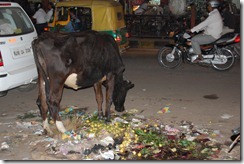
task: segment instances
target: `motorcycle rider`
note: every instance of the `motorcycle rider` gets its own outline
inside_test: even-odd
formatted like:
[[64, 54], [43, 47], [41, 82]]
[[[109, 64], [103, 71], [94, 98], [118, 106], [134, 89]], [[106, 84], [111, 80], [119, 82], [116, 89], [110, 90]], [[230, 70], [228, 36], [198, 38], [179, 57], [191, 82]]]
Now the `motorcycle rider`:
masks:
[[203, 58], [200, 46], [206, 44], [211, 43], [220, 38], [223, 30], [223, 21], [220, 13], [218, 10], [218, 8], [220, 4], [220, 2], [216, 0], [211, 0], [207, 2], [207, 10], [209, 14], [209, 15], [206, 19], [196, 26], [194, 27], [190, 30], [192, 33], [197, 32], [203, 31], [203, 33], [198, 34], [194, 36], [191, 40], [193, 51], [194, 53], [198, 55], [198, 57], [192, 62], [196, 63], [202, 60], [203, 60]]

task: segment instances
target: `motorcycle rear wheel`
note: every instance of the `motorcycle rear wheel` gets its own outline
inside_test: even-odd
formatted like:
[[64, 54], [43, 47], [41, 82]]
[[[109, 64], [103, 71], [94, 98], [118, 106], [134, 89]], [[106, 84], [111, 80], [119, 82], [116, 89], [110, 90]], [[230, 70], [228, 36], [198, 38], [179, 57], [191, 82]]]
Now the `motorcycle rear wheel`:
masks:
[[[235, 61], [235, 57], [233, 53], [229, 49], [225, 48], [222, 48], [218, 50], [222, 53], [215, 55], [215, 56], [212, 62], [212, 64], [213, 68], [220, 71], [224, 71], [230, 69], [233, 65]], [[219, 63], [217, 62], [213, 62], [215, 61], [219, 61]]]
[[182, 62], [182, 57], [180, 52], [177, 48], [174, 53], [175, 54], [171, 54], [171, 53], [173, 50], [173, 48], [171, 47], [164, 47], [160, 49], [158, 53], [158, 61], [161, 66], [168, 69], [172, 69], [178, 67]]

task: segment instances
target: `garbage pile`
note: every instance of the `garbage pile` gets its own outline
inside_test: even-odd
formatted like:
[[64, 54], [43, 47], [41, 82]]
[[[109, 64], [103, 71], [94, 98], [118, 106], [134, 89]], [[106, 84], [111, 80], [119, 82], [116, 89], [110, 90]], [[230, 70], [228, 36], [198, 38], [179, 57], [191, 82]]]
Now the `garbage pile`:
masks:
[[[192, 122], [185, 121], [181, 121], [179, 125], [165, 125], [160, 120], [154, 119], [148, 119], [138, 113], [136, 109], [132, 109], [124, 114], [120, 115], [113, 114], [110, 122], [103, 120], [99, 120], [96, 112], [92, 113], [88, 113], [83, 109], [67, 108], [60, 112], [61, 117], [68, 122], [69, 128], [70, 130], [63, 134], [57, 132], [55, 136], [46, 139], [45, 152], [50, 155], [55, 156], [59, 159], [76, 160], [210, 160], [217, 159], [221, 149], [221, 144], [216, 141], [216, 139], [220, 133], [217, 131], [205, 129], [197, 129]], [[52, 120], [49, 121], [52, 125]], [[36, 142], [33, 146], [37, 145]]]

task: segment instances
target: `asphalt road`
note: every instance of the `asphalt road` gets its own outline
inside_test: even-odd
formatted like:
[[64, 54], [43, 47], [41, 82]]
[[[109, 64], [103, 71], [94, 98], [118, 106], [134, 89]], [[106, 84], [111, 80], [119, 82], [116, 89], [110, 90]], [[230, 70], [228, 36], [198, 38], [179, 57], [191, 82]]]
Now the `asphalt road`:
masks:
[[[135, 83], [135, 88], [130, 91], [128, 95], [126, 104], [128, 108], [137, 108], [144, 111], [143, 113], [150, 116], [156, 115], [167, 123], [176, 122], [183, 120], [191, 121], [197, 125], [208, 126], [206, 127], [220, 129], [222, 134], [229, 135], [231, 134], [231, 129], [240, 126], [241, 98], [241, 70], [240, 61], [236, 62], [233, 68], [228, 71], [222, 72], [216, 71], [211, 68], [203, 67], [196, 65], [191, 65], [187, 63], [183, 63], [179, 69], [167, 70], [159, 66], [156, 59], [157, 50], [148, 52], [142, 51], [131, 51], [123, 57], [126, 67], [126, 77], [130, 80]], [[171, 112], [167, 115], [157, 115], [157, 111], [166, 105], [170, 106]], [[224, 120], [222, 116], [227, 116]]]
[[[240, 61], [236, 62], [232, 69], [228, 71], [222, 72], [217, 71], [210, 68], [184, 63], [178, 69], [168, 70], [161, 67], [157, 62], [157, 49], [152, 50], [138, 49], [130, 49], [122, 55], [123, 60], [126, 67], [125, 78], [133, 82], [136, 86], [128, 92], [125, 104], [126, 110], [135, 109], [140, 110], [142, 114], [152, 119], [156, 118], [161, 120], [167, 124], [174, 124], [185, 120], [192, 122], [195, 126], [217, 130], [222, 137], [222, 142], [229, 141], [232, 134], [231, 130], [241, 126], [241, 66]], [[0, 97], [1, 111], [1, 123], [14, 122], [17, 115], [28, 111], [38, 109], [35, 103], [37, 96], [37, 88], [29, 92], [20, 92], [16, 89], [9, 91], [5, 97]], [[61, 107], [70, 106], [76, 106], [86, 108], [91, 111], [97, 110], [93, 88], [88, 88], [82, 90], [76, 91], [69, 89], [65, 89], [63, 95], [61, 103]], [[158, 112], [165, 106], [169, 107], [170, 113], [159, 114]], [[240, 154], [240, 147], [237, 146], [233, 152], [234, 153]], [[5, 129], [0, 129], [1, 133]]]

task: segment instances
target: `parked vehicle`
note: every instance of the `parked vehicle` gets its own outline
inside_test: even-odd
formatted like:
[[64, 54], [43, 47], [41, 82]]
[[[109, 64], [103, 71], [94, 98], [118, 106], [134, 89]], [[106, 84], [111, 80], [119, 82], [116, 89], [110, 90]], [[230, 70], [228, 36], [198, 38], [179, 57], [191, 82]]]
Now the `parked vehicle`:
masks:
[[73, 1], [57, 2], [55, 5], [55, 12], [52, 20], [48, 23], [49, 28], [48, 31], [54, 31], [65, 32], [65, 25], [69, 24], [70, 18], [70, 14], [69, 9], [71, 8], [75, 9], [75, 13], [76, 17], [80, 20], [80, 24], [76, 30], [77, 31], [90, 30], [94, 30], [111, 34], [114, 38], [118, 44], [121, 50], [122, 50], [128, 47], [128, 42], [126, 36], [126, 26], [124, 20], [123, 8], [120, 3], [113, 0], [77, 0]]
[[[196, 64], [207, 66], [206, 65], [220, 71], [224, 71], [230, 69], [233, 65], [235, 60], [235, 56], [233, 52], [233, 48], [232, 45], [236, 43], [240, 42], [240, 35], [237, 33], [232, 32], [230, 33], [224, 34], [221, 38], [210, 44], [206, 45], [202, 45], [201, 48], [204, 60], [203, 60]], [[191, 42], [190, 40], [191, 36], [185, 32], [182, 32], [175, 34], [175, 44], [168, 45], [161, 48], [158, 53], [158, 61], [159, 63], [162, 67], [172, 69], [177, 67], [180, 66], [183, 60], [189, 63], [193, 63], [193, 62], [197, 57], [199, 55], [194, 54], [191, 46]]]
[[33, 55], [32, 46], [31, 44], [33, 40], [37, 38], [37, 34], [32, 22], [26, 13], [23, 9], [18, 3], [10, 2], [0, 2], [0, 96], [3, 96], [7, 94], [8, 90], [18, 87], [19, 91], [27, 91], [31, 89], [35, 86], [33, 82], [37, 77], [37, 71]]

